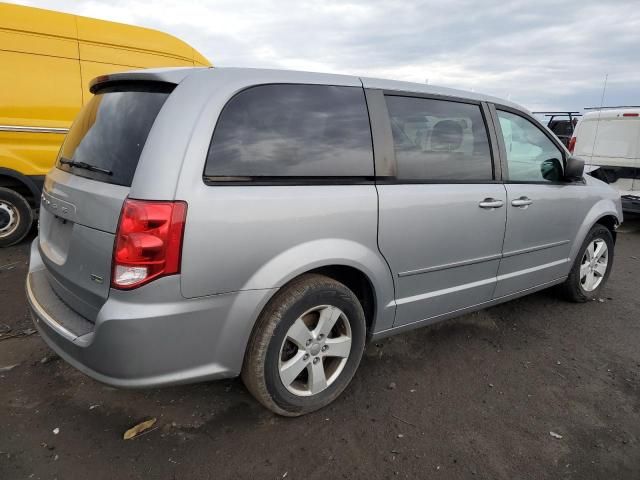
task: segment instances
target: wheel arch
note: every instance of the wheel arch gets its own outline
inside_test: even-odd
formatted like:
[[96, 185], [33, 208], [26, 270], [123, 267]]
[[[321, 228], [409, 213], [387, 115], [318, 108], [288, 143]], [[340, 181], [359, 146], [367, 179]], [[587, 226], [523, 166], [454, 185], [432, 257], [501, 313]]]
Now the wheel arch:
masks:
[[355, 294], [359, 301], [364, 311], [368, 335], [370, 335], [375, 322], [376, 309], [376, 291], [370, 278], [362, 271], [352, 266], [334, 264], [320, 267], [310, 270], [301, 274], [313, 273], [326, 276], [343, 284]]
[[360, 243], [344, 239], [319, 239], [296, 246], [278, 255], [267, 262], [247, 281], [242, 290], [261, 288], [266, 287], [280, 289], [296, 278], [308, 273], [317, 273], [325, 275], [344, 284], [354, 292], [361, 302], [367, 318], [368, 334], [381, 329], [391, 328], [395, 317], [394, 292], [393, 279], [388, 266], [379, 252]]
[[605, 226], [609, 230], [612, 235], [614, 243], [615, 245], [617, 234], [616, 230], [619, 225], [619, 221], [618, 221], [617, 217], [611, 214], [608, 214], [601, 217], [596, 221], [594, 225], [599, 224]]
[[33, 204], [37, 206], [39, 198], [41, 194], [41, 190], [33, 180], [27, 176], [17, 171], [4, 167], [0, 167], [0, 187], [8, 188], [14, 190], [24, 196], [30, 196]]
[[570, 262], [574, 262], [583, 243], [588, 233], [595, 225], [599, 224], [604, 226], [611, 231], [615, 241], [616, 235], [615, 230], [620, 223], [621, 215], [616, 206], [616, 203], [611, 199], [603, 199], [595, 204], [586, 216], [579, 229], [573, 244], [570, 254]]

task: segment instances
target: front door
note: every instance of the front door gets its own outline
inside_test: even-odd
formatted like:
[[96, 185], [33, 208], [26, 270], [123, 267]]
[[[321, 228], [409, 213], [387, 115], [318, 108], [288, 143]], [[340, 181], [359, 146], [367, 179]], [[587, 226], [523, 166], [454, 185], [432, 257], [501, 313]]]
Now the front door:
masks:
[[492, 298], [501, 254], [506, 218], [506, 195], [504, 185], [494, 180], [493, 166], [486, 125], [480, 104], [418, 97], [387, 95], [385, 99], [391, 125], [397, 169], [396, 178], [378, 183], [379, 207], [379, 246], [394, 275], [396, 288], [396, 326], [439, 317], [444, 314], [488, 301]]
[[591, 205], [583, 184], [563, 181], [564, 152], [539, 126], [519, 113], [498, 109], [497, 114], [499, 126], [498, 130], [504, 141], [504, 155], [506, 159], [505, 185], [507, 193], [506, 213], [507, 223], [502, 257], [499, 270], [495, 298], [500, 297], [555, 281], [567, 275], [571, 266], [569, 256], [579, 227]]

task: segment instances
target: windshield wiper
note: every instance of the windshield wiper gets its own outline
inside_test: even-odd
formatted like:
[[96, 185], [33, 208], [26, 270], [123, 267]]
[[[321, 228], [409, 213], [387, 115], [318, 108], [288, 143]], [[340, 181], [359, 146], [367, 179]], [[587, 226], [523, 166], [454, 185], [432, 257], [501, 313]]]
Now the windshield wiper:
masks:
[[91, 171], [98, 172], [108, 175], [112, 175], [113, 173], [112, 171], [105, 169], [89, 164], [85, 162], [78, 162], [62, 158], [58, 161], [62, 164], [68, 165], [72, 167], [84, 169]]

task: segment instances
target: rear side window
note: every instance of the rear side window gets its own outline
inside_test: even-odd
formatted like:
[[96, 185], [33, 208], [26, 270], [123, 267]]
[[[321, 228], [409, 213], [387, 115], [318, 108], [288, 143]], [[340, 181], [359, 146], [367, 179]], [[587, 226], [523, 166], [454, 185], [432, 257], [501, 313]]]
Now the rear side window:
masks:
[[493, 179], [493, 169], [487, 131], [479, 105], [449, 101], [399, 96], [385, 96], [390, 117], [397, 167], [397, 178], [403, 180], [446, 181], [462, 182], [467, 181], [488, 181]]
[[134, 91], [122, 91], [118, 88], [103, 90], [92, 98], [81, 110], [67, 135], [57, 160], [57, 168], [80, 176], [107, 183], [130, 186], [143, 148], [157, 115], [170, 93], [171, 88], [163, 86], [145, 90], [138, 88]]
[[257, 180], [273, 177], [369, 177], [374, 175], [371, 135], [363, 88], [315, 85], [274, 84], [253, 87], [240, 93], [231, 99], [223, 110], [217, 123], [208, 154], [204, 173], [207, 180]]

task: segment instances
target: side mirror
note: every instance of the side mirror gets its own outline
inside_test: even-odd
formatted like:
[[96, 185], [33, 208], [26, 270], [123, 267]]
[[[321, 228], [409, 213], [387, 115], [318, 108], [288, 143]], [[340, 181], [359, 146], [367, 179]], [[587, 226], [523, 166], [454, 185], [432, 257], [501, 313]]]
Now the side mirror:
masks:
[[571, 181], [575, 180], [579, 180], [583, 178], [584, 170], [584, 161], [578, 157], [574, 156], [568, 156], [565, 168], [564, 175], [565, 180]]
[[542, 162], [540, 168], [542, 177], [548, 181], [557, 182], [562, 180], [563, 176], [562, 169], [562, 165], [560, 161], [556, 158], [551, 158]]

